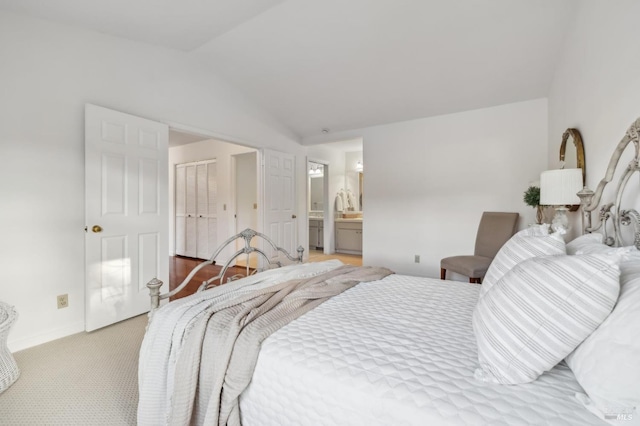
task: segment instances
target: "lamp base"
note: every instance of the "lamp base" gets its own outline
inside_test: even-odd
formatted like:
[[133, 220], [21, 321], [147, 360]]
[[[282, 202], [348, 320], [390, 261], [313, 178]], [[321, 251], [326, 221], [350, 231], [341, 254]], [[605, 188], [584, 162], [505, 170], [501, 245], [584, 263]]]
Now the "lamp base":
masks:
[[538, 224], [539, 225], [544, 223], [544, 208], [542, 205], [538, 205], [536, 208], [536, 224]]
[[563, 206], [561, 207], [555, 207], [555, 213], [551, 224], [551, 228], [554, 232], [558, 232], [560, 235], [564, 235], [568, 232], [569, 224], [568, 218], [566, 213], [568, 209]]

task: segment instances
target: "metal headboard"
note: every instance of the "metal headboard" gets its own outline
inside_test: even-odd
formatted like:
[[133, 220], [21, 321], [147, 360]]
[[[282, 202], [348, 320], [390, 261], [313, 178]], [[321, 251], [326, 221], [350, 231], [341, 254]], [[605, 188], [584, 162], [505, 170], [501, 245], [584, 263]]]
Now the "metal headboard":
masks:
[[[636, 172], [640, 173], [640, 117], [630, 126], [622, 140], [618, 144], [611, 158], [604, 177], [599, 183], [595, 192], [585, 187], [576, 195], [580, 196], [583, 213], [583, 232], [588, 233], [600, 230], [604, 234], [606, 244], [612, 246], [622, 245], [621, 226], [634, 225], [634, 244], [640, 251], [640, 215], [636, 209], [620, 209], [623, 193], [632, 175]], [[615, 170], [623, 153], [631, 143], [635, 149], [634, 157], [629, 163], [619, 179], [615, 194], [614, 202], [603, 204], [599, 212], [599, 223], [596, 227], [592, 225], [591, 213], [599, 206], [605, 186], [613, 179]], [[612, 236], [607, 235], [607, 221], [612, 221], [614, 231]]]
[[181, 283], [178, 287], [165, 294], [160, 294], [160, 288], [164, 285], [162, 281], [156, 278], [152, 279], [147, 285], [150, 292], [152, 311], [158, 308], [161, 300], [169, 298], [173, 296], [183, 289], [200, 270], [206, 266], [214, 264], [217, 257], [227, 247], [239, 239], [243, 239], [245, 243], [244, 247], [233, 254], [233, 255], [222, 267], [219, 274], [203, 282], [200, 286], [197, 291], [201, 291], [210, 287], [212, 282], [219, 280], [221, 284], [228, 269], [237, 258], [244, 254], [248, 255], [252, 253], [256, 253], [262, 256], [267, 262], [267, 267], [275, 265], [281, 268], [282, 264], [280, 261], [274, 261], [261, 249], [250, 245], [251, 240], [255, 237], [262, 238], [276, 252], [280, 252], [288, 259], [294, 262], [302, 263], [304, 249], [301, 245], [297, 249], [298, 257], [293, 257], [284, 249], [278, 246], [267, 236], [254, 230], [248, 228], [243, 231], [231, 237], [221, 244], [210, 258], [197, 265]]

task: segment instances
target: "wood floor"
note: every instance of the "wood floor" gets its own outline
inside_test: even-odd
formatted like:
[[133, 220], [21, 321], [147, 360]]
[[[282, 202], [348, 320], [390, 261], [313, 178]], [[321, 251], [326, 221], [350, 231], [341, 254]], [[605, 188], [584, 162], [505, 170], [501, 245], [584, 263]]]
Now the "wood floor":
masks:
[[[178, 256], [170, 256], [170, 291], [178, 286], [196, 266], [200, 264], [204, 260]], [[219, 274], [221, 270], [221, 266], [213, 265], [208, 265], [197, 273], [184, 289], [170, 299], [173, 300], [187, 296], [196, 292], [197, 288], [206, 280]], [[227, 270], [223, 282], [226, 282], [227, 277], [238, 275], [246, 276], [246, 268], [232, 267]], [[219, 285], [219, 281], [213, 283]], [[253, 270], [249, 268], [249, 273]]]
[[[169, 262], [170, 268], [170, 291], [178, 286], [196, 266], [200, 264], [203, 260], [179, 256], [170, 256]], [[187, 286], [170, 299], [175, 300], [193, 294], [204, 281], [219, 274], [222, 266], [212, 265], [208, 265], [197, 273]], [[314, 250], [309, 250], [309, 262], [317, 262], [334, 259], [337, 259], [346, 264], [357, 266], [362, 266], [362, 256], [343, 254], [324, 255], [322, 251]], [[247, 269], [243, 267], [232, 267], [227, 270], [223, 282], [226, 282], [227, 277], [238, 275], [246, 276]], [[253, 271], [250, 267], [249, 274]], [[216, 285], [220, 285], [217, 281]]]
[[317, 262], [334, 259], [337, 259], [341, 261], [346, 264], [357, 266], [362, 266], [362, 256], [357, 255], [341, 254], [337, 253], [329, 255], [325, 255], [322, 251], [314, 250], [309, 250], [309, 262]]

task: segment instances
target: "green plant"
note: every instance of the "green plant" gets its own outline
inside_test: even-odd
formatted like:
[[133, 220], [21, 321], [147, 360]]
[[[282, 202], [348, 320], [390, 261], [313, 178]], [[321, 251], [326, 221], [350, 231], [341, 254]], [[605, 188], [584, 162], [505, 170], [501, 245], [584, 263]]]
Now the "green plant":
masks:
[[527, 205], [535, 208], [539, 206], [540, 200], [540, 188], [536, 186], [529, 186], [527, 190], [524, 193], [523, 200], [525, 203]]

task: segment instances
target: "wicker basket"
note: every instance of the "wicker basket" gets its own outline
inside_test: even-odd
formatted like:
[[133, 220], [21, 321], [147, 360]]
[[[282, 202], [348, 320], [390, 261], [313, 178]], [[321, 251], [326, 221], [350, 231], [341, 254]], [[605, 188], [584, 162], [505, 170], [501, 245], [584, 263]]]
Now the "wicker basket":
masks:
[[0, 393], [1, 393], [14, 383], [17, 379], [19, 377], [20, 371], [12, 355], [7, 346], [7, 341], [9, 332], [13, 324], [16, 320], [18, 316], [17, 312], [14, 307], [5, 303], [0, 301]]

